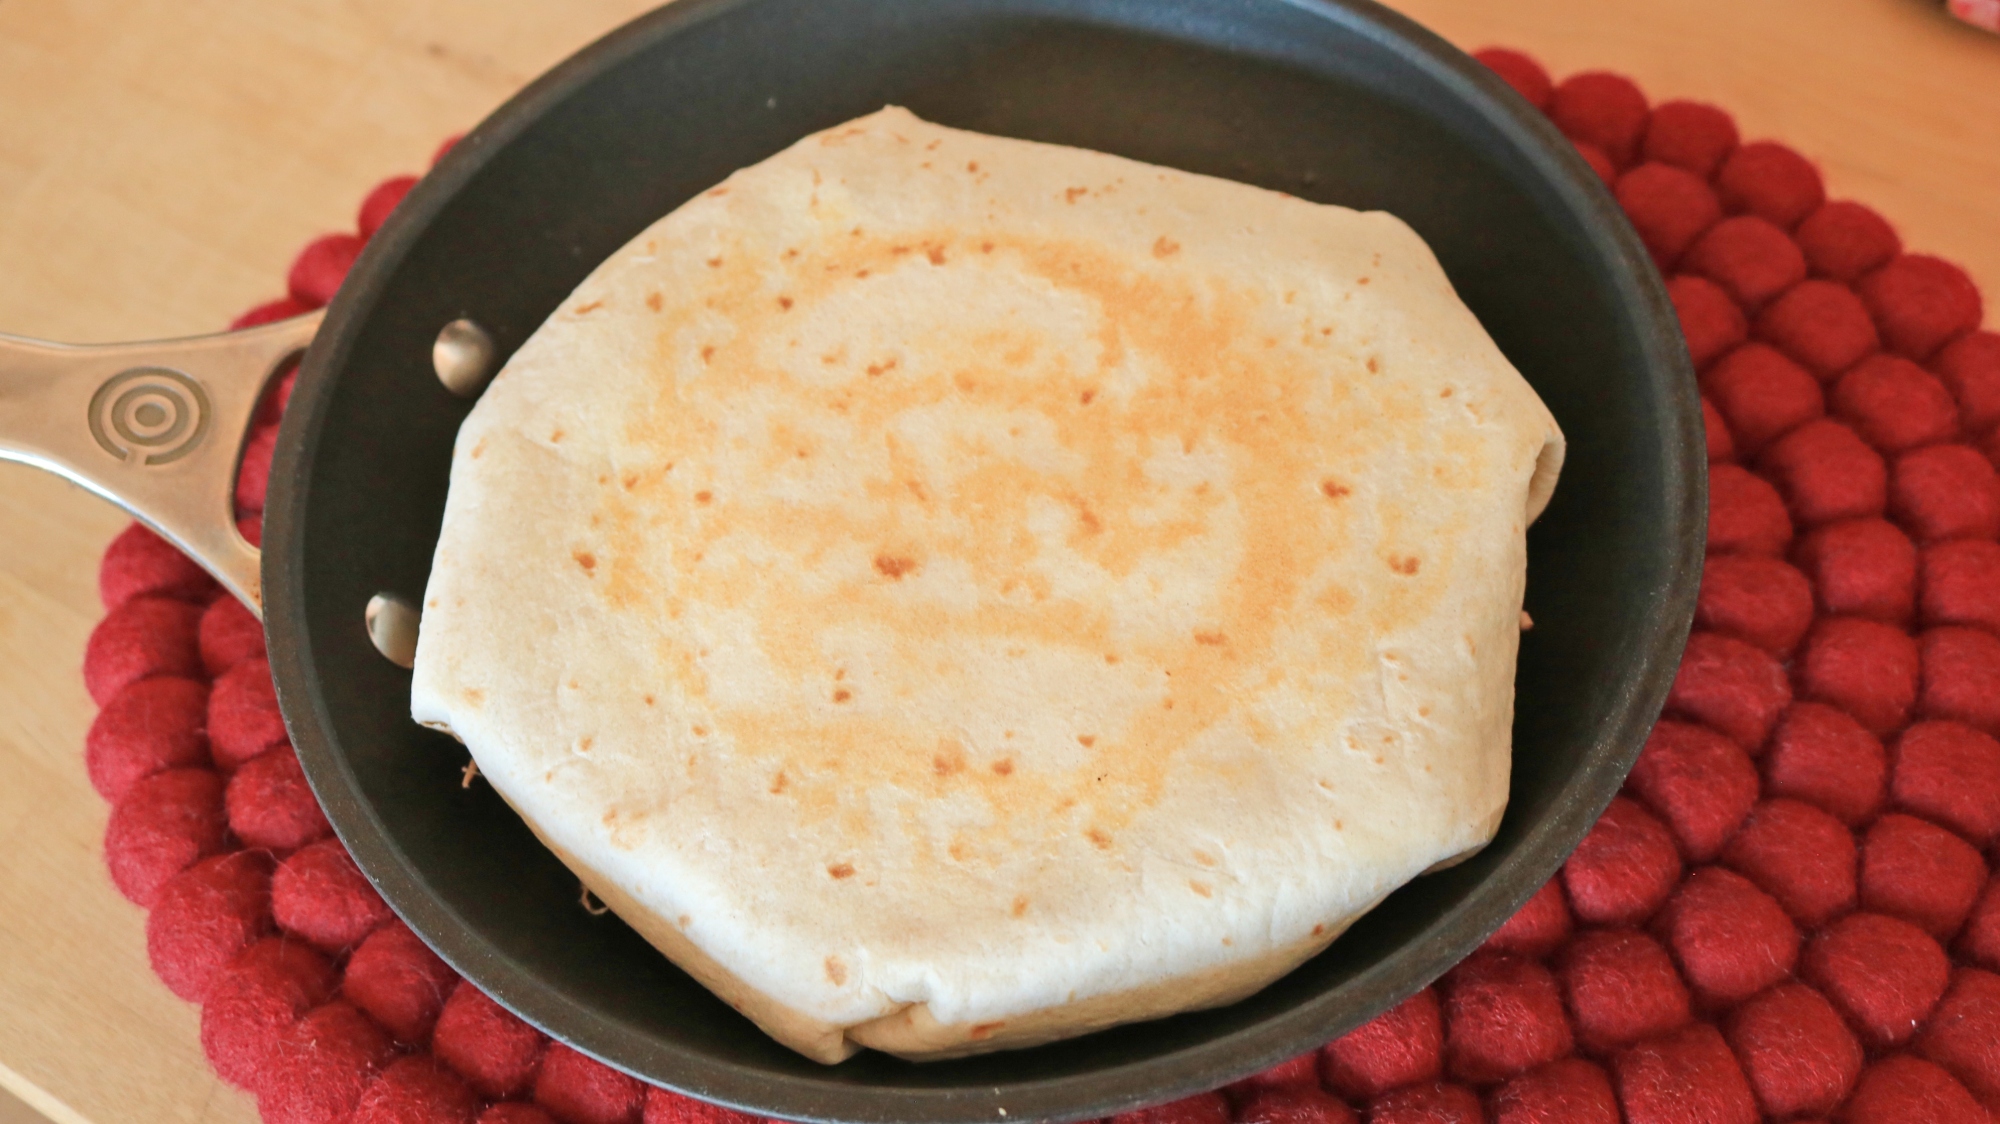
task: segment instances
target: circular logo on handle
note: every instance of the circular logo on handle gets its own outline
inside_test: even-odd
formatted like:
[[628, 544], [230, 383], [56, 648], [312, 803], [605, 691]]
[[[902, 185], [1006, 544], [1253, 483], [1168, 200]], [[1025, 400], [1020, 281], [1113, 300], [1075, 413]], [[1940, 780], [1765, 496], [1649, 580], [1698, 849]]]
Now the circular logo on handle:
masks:
[[211, 407], [205, 392], [195, 380], [180, 372], [163, 368], [135, 368], [120, 373], [107, 380], [94, 394], [89, 407], [89, 424], [93, 437], [106, 452], [119, 459], [153, 467], [169, 463], [192, 451], [206, 435]]

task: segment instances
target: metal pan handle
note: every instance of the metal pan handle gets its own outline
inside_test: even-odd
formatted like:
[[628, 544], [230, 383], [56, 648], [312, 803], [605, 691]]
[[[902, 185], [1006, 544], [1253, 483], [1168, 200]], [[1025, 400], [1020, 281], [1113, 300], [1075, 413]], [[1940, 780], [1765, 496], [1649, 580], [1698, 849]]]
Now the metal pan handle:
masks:
[[242, 537], [233, 518], [235, 478], [253, 411], [273, 373], [310, 343], [323, 317], [316, 312], [267, 325], [215, 335], [149, 343], [73, 346], [0, 335], [0, 460], [18, 461], [56, 473], [120, 505], [200, 563], [261, 619], [260, 551]]

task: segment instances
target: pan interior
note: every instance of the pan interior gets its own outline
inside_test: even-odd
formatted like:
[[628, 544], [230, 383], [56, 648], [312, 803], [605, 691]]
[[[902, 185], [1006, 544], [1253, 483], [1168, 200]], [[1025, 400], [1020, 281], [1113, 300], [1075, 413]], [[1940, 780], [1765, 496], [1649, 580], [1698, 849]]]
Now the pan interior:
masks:
[[[537, 83], [464, 141], [379, 234], [338, 299], [284, 424], [266, 547], [274, 669], [298, 751], [341, 836], [396, 909], [466, 976], [559, 1038], [647, 1078], [772, 1115], [880, 1121], [1078, 1119], [1212, 1085], [1311, 1047], [1377, 1013], [1463, 956], [1551, 873], [1620, 782], [1662, 700], [1690, 617], [1703, 529], [1697, 400], [1668, 304], [1628, 228], [1558, 136], [1469, 62], [1401, 19], [1368, 5], [1182, 0], [684, 0], [623, 29]], [[615, 920], [580, 909], [578, 884], [486, 786], [460, 787], [463, 747], [408, 720], [409, 674], [378, 656], [360, 622], [374, 593], [421, 598], [443, 506], [452, 438], [470, 405], [445, 391], [430, 369], [430, 345], [445, 322], [471, 316], [510, 354], [601, 259], [683, 200], [810, 132], [891, 103], [950, 126], [1091, 148], [1404, 218], [1430, 243], [1462, 297], [1555, 413], [1571, 444], [1556, 501], [1530, 534], [1528, 607], [1538, 625], [1521, 648], [1511, 806], [1497, 839], [1476, 859], [1402, 889], [1317, 959], [1245, 1002], [1024, 1051], [919, 1066], [872, 1054], [826, 1069], [774, 1044]]]

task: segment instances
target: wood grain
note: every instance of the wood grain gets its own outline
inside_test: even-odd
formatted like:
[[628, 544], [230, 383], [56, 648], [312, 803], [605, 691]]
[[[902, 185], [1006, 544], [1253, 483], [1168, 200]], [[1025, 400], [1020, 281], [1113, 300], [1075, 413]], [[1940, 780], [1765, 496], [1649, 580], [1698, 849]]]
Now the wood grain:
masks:
[[[344, 0], [6, 0], [0, 17], [0, 331], [83, 342], [158, 337], [215, 329], [245, 307], [280, 295], [289, 257], [312, 235], [350, 227], [361, 194], [386, 175], [422, 170], [440, 138], [468, 127], [545, 67], [650, 5], [640, 0]], [[0, 466], [0, 774], [0, 1081], [0, 1085], [63, 1123], [254, 1121], [254, 1103], [213, 1078], [199, 1053], [197, 1012], [158, 985], [145, 962], [144, 915], [110, 887], [97, 853], [107, 812], [85, 779], [79, 747], [94, 712], [77, 675], [84, 643], [97, 617], [95, 559], [125, 519], [98, 499], [15, 466]], [[1502, 43], [1538, 54], [1556, 73], [1596, 66], [1632, 74], [1653, 98], [1690, 97], [1731, 108], [1748, 137], [1780, 137], [1821, 163], [1834, 194], [1868, 201], [1900, 226], [1910, 247], [1940, 252], [1966, 265], [1989, 294], [2000, 295], [2000, 39], [1957, 27], [1922, 0], [1508, 0], [1402, 0], [1397, 6], [1466, 48]], [[4, 1124], [26, 1111], [0, 1106]]]

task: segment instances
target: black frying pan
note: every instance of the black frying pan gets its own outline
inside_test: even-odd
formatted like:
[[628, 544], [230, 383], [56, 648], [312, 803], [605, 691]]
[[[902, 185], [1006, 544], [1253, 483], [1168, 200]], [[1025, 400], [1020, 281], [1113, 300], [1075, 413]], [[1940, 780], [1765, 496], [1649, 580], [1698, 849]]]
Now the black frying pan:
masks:
[[[1689, 625], [1703, 547], [1705, 464], [1695, 385], [1670, 304], [1640, 244], [1587, 167], [1548, 123], [1479, 65], [1406, 20], [1359, 0], [683, 0], [616, 31], [538, 81], [470, 134], [397, 210], [347, 279], [304, 359], [271, 474], [261, 578], [273, 671], [295, 747], [340, 836], [395, 910], [465, 976], [553, 1035], [638, 1076], [764, 1114], [859, 1121], [1021, 1121], [1094, 1117], [1218, 1084], [1320, 1044], [1419, 988], [1468, 952], [1551, 875], [1619, 786], [1663, 700]], [[920, 1065], [872, 1054], [826, 1068], [778, 1047], [617, 922], [579, 909], [577, 882], [486, 787], [460, 788], [462, 747], [409, 721], [407, 672], [378, 653], [362, 616], [378, 593], [416, 604], [426, 583], [456, 430], [471, 404], [442, 386], [431, 357], [442, 326], [465, 317], [484, 327], [503, 361], [604, 256], [693, 194], [809, 133], [891, 102], [950, 126], [1077, 145], [1401, 216], [1430, 242], [1462, 297], [1554, 411], [1571, 443], [1560, 489], [1529, 537], [1531, 631], [1520, 651], [1512, 803], [1495, 841], [1474, 860], [1401, 889], [1321, 956], [1244, 1002], [1034, 1049]], [[0, 351], [0, 442], [11, 451], [126, 501], [255, 603], [258, 559], [226, 522], [235, 448], [263, 377], [313, 329], [297, 322], [228, 337], [146, 348], [67, 350], [17, 343]]]

